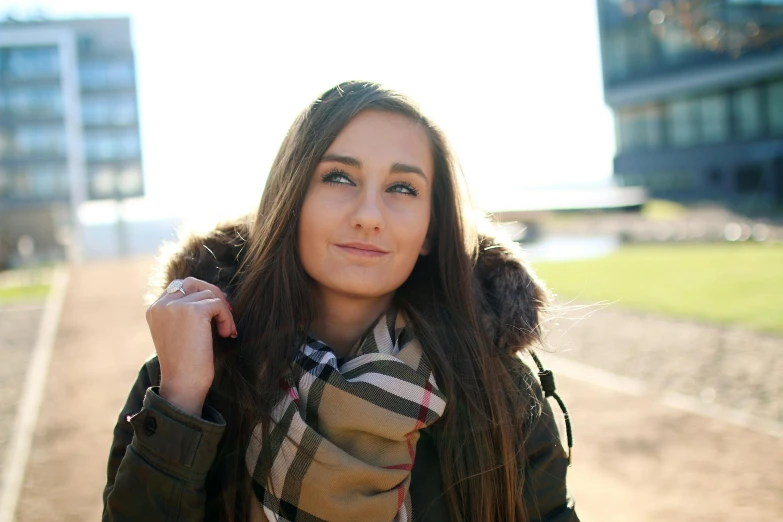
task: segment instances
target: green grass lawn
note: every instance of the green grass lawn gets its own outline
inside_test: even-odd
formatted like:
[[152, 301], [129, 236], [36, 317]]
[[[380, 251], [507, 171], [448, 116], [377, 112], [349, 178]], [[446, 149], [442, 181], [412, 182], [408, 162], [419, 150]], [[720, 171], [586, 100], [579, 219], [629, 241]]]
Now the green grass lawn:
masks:
[[714, 322], [724, 324], [735, 324], [767, 332], [783, 333], [783, 246], [760, 244], [725, 244], [675, 245], [640, 245], [626, 246], [605, 258], [560, 262], [538, 262], [533, 267], [555, 294], [565, 299], [575, 299], [580, 302], [617, 301], [616, 306]]
[[0, 288], [0, 304], [6, 304], [22, 302], [33, 300], [41, 301], [41, 300], [45, 299], [50, 289], [50, 285], [44, 284], [36, 284], [34, 285], [16, 287]]

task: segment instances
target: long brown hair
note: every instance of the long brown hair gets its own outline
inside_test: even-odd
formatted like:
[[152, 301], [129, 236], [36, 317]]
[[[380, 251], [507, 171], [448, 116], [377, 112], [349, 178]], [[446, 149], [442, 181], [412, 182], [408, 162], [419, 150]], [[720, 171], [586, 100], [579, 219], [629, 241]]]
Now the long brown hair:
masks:
[[228, 426], [207, 483], [211, 517], [232, 522], [247, 520], [251, 492], [247, 486], [244, 452], [254, 425], [262, 421], [263, 433], [269, 433], [269, 413], [280, 396], [278, 382], [290, 366], [315, 314], [311, 293], [311, 280], [302, 267], [297, 251], [298, 216], [314, 169], [336, 136], [360, 111], [371, 109], [401, 114], [420, 124], [428, 134], [434, 158], [434, 180], [430, 231], [431, 253], [420, 257], [407, 281], [396, 291], [395, 302], [407, 312], [449, 403], [441, 420], [433, 426], [445, 488], [444, 495], [452, 521], [497, 520], [522, 521], [526, 519], [522, 502], [525, 414], [529, 408], [515, 387], [507, 359], [492, 346], [493, 338], [480, 324], [479, 312], [487, 306], [473, 272], [478, 246], [476, 232], [464, 215], [462, 182], [456, 171], [455, 162], [442, 132], [423, 116], [415, 104], [402, 95], [373, 83], [345, 82], [327, 91], [301, 113], [287, 133], [271, 169], [260, 204], [243, 251], [235, 289], [231, 288], [239, 337], [236, 341], [216, 339], [216, 379], [210, 398], [225, 415]]

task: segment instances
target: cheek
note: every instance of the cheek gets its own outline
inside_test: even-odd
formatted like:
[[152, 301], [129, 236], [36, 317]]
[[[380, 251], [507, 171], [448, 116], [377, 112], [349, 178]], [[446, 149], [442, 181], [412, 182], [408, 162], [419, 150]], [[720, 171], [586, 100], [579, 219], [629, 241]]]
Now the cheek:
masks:
[[400, 250], [406, 260], [413, 259], [413, 263], [417, 259], [421, 252], [429, 227], [429, 207], [426, 211], [422, 210], [418, 212], [405, 214], [395, 220], [393, 229], [397, 244]]
[[297, 233], [298, 239], [297, 239], [300, 261], [307, 272], [310, 273], [320, 255], [318, 250], [325, 241], [322, 237], [326, 222], [323, 211], [319, 207], [317, 198], [306, 198], [300, 211]]

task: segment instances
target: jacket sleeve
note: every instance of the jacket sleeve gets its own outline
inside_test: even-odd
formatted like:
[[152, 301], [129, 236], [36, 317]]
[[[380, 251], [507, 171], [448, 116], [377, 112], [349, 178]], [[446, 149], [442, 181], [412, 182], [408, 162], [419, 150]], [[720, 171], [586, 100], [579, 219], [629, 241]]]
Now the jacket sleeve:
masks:
[[529, 522], [578, 522], [574, 501], [567, 488], [566, 477], [568, 466], [568, 458], [562, 444], [555, 416], [549, 403], [543, 395], [541, 386], [529, 367], [522, 363], [522, 386], [533, 399], [542, 406], [540, 412], [533, 415], [525, 445], [526, 460], [523, 493], [523, 500], [528, 512]]
[[200, 521], [204, 519], [206, 496], [204, 486], [207, 474], [217, 453], [217, 448], [225, 428], [225, 422], [220, 413], [206, 405], [200, 418], [190, 415], [178, 409], [158, 395], [159, 373], [157, 361], [154, 357], [143, 366], [116, 423], [108, 462], [107, 483], [103, 493], [103, 522], [160, 521]]

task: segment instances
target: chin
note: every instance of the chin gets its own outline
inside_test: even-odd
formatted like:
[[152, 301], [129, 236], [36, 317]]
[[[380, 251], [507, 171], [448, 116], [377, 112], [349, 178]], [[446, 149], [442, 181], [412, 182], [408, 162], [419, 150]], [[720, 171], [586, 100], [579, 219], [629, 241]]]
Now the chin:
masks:
[[358, 299], [379, 299], [392, 293], [397, 289], [381, 289], [364, 286], [347, 286], [339, 288], [335, 288], [332, 290], [338, 293]]
[[388, 285], [379, 285], [377, 281], [365, 281], [361, 280], [347, 281], [343, 279], [339, 281], [334, 281], [329, 284], [322, 285], [332, 292], [359, 299], [376, 299], [386, 296], [395, 291], [397, 287]]

